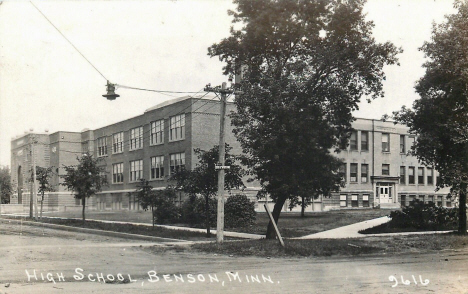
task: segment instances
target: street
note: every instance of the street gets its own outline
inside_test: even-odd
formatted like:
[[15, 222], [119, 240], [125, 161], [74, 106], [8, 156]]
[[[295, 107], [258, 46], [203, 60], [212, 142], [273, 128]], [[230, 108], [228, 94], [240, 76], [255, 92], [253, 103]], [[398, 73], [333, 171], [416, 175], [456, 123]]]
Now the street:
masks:
[[147, 242], [55, 230], [44, 228], [1, 223], [0, 231], [0, 293], [188, 293], [395, 293], [467, 293], [466, 280], [468, 273], [468, 250], [444, 251], [439, 253], [346, 258], [292, 258], [288, 259], [223, 256], [205, 253], [195, 253], [183, 250], [162, 250]]

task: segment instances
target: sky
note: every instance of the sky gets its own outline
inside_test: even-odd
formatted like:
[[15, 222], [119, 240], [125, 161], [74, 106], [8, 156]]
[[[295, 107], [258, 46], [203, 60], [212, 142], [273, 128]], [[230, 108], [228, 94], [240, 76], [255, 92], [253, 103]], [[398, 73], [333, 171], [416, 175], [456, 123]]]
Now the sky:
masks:
[[[222, 75], [222, 64], [218, 59], [207, 56], [207, 47], [228, 36], [232, 19], [226, 11], [235, 8], [231, 0], [165, 0], [143, 1], [35, 1], [31, 2], [7, 0], [0, 5], [0, 165], [10, 165], [10, 140], [32, 129], [36, 132], [80, 131], [86, 128], [94, 129], [142, 114], [145, 109], [183, 94], [165, 94], [121, 88], [115, 91], [121, 96], [114, 101], [104, 99], [106, 81], [126, 86], [146, 89], [204, 93], [203, 89], [206, 84], [219, 85], [228, 79]], [[385, 96], [368, 104], [364, 98], [359, 110], [353, 114], [357, 117], [379, 119], [384, 114], [388, 114], [404, 105], [410, 106], [418, 97], [414, 90], [414, 83], [425, 73], [423, 68], [424, 56], [418, 49], [425, 41], [429, 40], [433, 21], [439, 23], [444, 20], [444, 15], [455, 12], [451, 0], [368, 0], [365, 6], [366, 19], [375, 22], [374, 35], [378, 42], [390, 41], [405, 51], [399, 55], [400, 66], [386, 66]], [[54, 26], [75, 46], [77, 50], [56, 30]]]

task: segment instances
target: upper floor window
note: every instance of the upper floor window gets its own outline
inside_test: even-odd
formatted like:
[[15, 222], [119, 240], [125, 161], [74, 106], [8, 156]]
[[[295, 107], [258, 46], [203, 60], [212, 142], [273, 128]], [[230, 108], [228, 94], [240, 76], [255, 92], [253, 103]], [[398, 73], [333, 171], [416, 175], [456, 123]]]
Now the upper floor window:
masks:
[[133, 182], [143, 178], [143, 160], [136, 160], [134, 161], [130, 161], [130, 182]]
[[123, 141], [124, 143], [123, 136], [123, 132], [121, 132], [114, 134], [113, 137], [112, 151], [114, 154], [123, 152]]
[[164, 120], [157, 120], [159, 121], [151, 122], [151, 126], [150, 143], [151, 145], [162, 144], [164, 141]]
[[415, 184], [415, 167], [409, 167], [408, 170], [408, 183], [411, 184]]
[[107, 155], [107, 137], [102, 137], [97, 139], [97, 146], [98, 156], [103, 156]]
[[361, 150], [368, 151], [369, 149], [369, 145], [368, 140], [369, 142], [368, 134], [370, 134], [366, 131], [361, 131]]
[[390, 175], [390, 165], [388, 164], [382, 164], [382, 175]]
[[406, 184], [406, 177], [405, 166], [400, 166], [400, 184]]
[[434, 179], [433, 174], [434, 170], [431, 168], [427, 168], [427, 184], [429, 185], [433, 185], [433, 177]]
[[130, 150], [132, 150], [139, 149], [143, 147], [143, 127], [138, 127], [130, 130]]
[[123, 183], [124, 179], [123, 172], [123, 163], [112, 164], [112, 179], [113, 183]]
[[170, 173], [172, 174], [176, 172], [185, 168], [185, 153], [183, 152], [181, 153], [170, 154]]
[[344, 163], [340, 166], [339, 170], [339, 174], [341, 177], [343, 182], [346, 182], [347, 181], [346, 177], [347, 179], [346, 163]]
[[185, 114], [181, 114], [174, 116], [170, 117], [170, 128], [169, 126], [170, 131], [169, 136], [169, 140], [172, 141], [181, 140], [185, 138]]
[[424, 183], [424, 167], [419, 167], [418, 170], [418, 184], [423, 185]]
[[368, 164], [361, 164], [361, 183], [367, 183], [368, 181]]
[[350, 182], [357, 182], [358, 176], [358, 164], [356, 163], [351, 163], [350, 166]]
[[405, 137], [405, 135], [400, 135], [400, 153], [403, 154], [406, 152]]
[[153, 179], [160, 179], [164, 178], [164, 156], [154, 156], [156, 157], [151, 157], [151, 163], [150, 178]]
[[382, 133], [382, 152], [390, 152], [390, 134], [388, 133]]
[[358, 150], [357, 132], [358, 131], [353, 131], [351, 132], [350, 141], [350, 150]]

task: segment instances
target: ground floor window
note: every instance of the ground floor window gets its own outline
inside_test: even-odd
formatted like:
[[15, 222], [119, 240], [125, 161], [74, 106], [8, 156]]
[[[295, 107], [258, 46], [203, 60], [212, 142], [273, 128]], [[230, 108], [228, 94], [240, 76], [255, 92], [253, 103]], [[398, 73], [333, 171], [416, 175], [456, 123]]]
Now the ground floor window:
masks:
[[347, 205], [347, 195], [345, 194], [341, 194], [340, 197], [340, 207], [346, 207]]
[[363, 207], [369, 207], [369, 195], [365, 194], [362, 196], [363, 202]]
[[437, 196], [437, 206], [442, 206], [443, 204], [442, 198], [443, 200], [442, 196]]
[[400, 202], [402, 207], [406, 206], [406, 195], [401, 195], [401, 199]]
[[358, 196], [357, 194], [353, 194], [352, 196], [351, 194], [351, 206], [354, 207], [358, 207]]

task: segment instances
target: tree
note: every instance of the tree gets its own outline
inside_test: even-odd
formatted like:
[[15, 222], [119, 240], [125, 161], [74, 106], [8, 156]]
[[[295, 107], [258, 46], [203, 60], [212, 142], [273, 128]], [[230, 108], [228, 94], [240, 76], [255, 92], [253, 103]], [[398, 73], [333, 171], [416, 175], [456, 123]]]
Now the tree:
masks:
[[101, 191], [103, 186], [108, 184], [106, 177], [101, 175], [106, 172], [104, 167], [100, 166], [101, 158], [93, 158], [91, 154], [85, 152], [81, 157], [77, 157], [78, 162], [77, 166], [69, 165], [71, 166], [64, 166], [66, 174], [62, 176], [64, 182], [60, 184], [64, 186], [69, 190], [74, 192], [74, 197], [81, 200], [82, 204], [82, 213], [83, 225], [85, 221], [85, 211], [86, 199], [95, 194]]
[[437, 188], [451, 187], [451, 194], [458, 195], [459, 203], [459, 224], [458, 233], [467, 235], [466, 197], [468, 182], [468, 29], [468, 1], [457, 1], [455, 5], [458, 9], [458, 13], [447, 16], [445, 22], [433, 25], [431, 40], [424, 43], [420, 50], [424, 52], [428, 60], [423, 66], [426, 71], [424, 75], [417, 83], [415, 88], [420, 97], [413, 104], [413, 110], [403, 106], [401, 110], [392, 114], [397, 122], [405, 123], [410, 129], [410, 133], [418, 136], [412, 148], [412, 152], [423, 164], [434, 167], [439, 173]]
[[154, 190], [153, 192], [153, 188], [149, 183], [149, 181], [145, 179], [140, 179], [140, 181], [137, 185], [136, 193], [137, 199], [139, 203], [145, 211], [149, 209], [151, 209], [152, 216], [152, 221], [153, 229], [155, 224], [154, 213], [154, 208], [157, 204], [156, 194]]
[[38, 182], [38, 191], [41, 196], [41, 198], [40, 205], [41, 203], [40, 212], [40, 218], [42, 218], [43, 206], [43, 204], [45, 192], [51, 192], [55, 191], [55, 189], [51, 184], [51, 180], [54, 173], [53, 171], [53, 167], [49, 167], [45, 168], [37, 166], [36, 169], [36, 179]]
[[[244, 162], [262, 186], [262, 194], [268, 193], [276, 203], [273, 212], [274, 219], [277, 223], [286, 199], [294, 200], [300, 195], [328, 195], [331, 191], [339, 189], [341, 179], [338, 173], [340, 162], [331, 152], [345, 148], [351, 131], [352, 111], [356, 110], [362, 96], [367, 96], [369, 100], [383, 96], [382, 81], [385, 77], [383, 70], [384, 65], [397, 63], [396, 55], [401, 51], [390, 43], [378, 44], [372, 36], [373, 23], [366, 20], [362, 11], [365, 0], [352, 1], [290, 0], [279, 1], [269, 0], [235, 0], [238, 10], [228, 12], [235, 17], [233, 21], [240, 29], [231, 28], [231, 36], [208, 48], [208, 55], [217, 56], [226, 63], [223, 69], [226, 75], [242, 74], [243, 78], [239, 86], [240, 93], [234, 101], [238, 111], [231, 115], [235, 134], [241, 145], [245, 155]], [[272, 222], [267, 229], [267, 238], [275, 238]]]
[[[218, 173], [214, 166], [218, 163], [219, 155], [218, 145], [208, 151], [204, 151], [198, 148], [193, 150], [198, 158], [199, 162], [193, 170], [179, 170], [170, 178], [176, 182], [176, 188], [180, 189], [191, 197], [196, 197], [198, 193], [203, 196], [205, 200], [205, 223], [207, 232], [207, 236], [210, 236], [210, 216], [209, 201], [217, 194], [218, 184]], [[225, 189], [229, 191], [234, 188], [243, 188], [244, 186], [242, 179], [243, 172], [241, 166], [235, 163], [236, 157], [230, 154], [232, 148], [226, 143], [226, 152], [224, 165], [230, 166], [230, 169], [226, 170], [225, 177]]]
[[12, 194], [13, 188], [12, 190], [10, 169], [7, 167], [0, 167], [0, 204], [9, 204], [10, 202], [10, 198]]

